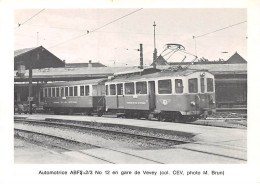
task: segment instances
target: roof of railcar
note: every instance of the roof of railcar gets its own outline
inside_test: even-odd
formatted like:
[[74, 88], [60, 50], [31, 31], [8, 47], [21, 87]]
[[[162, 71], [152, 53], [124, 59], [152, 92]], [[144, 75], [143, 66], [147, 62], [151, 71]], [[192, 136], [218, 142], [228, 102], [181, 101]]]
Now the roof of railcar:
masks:
[[63, 86], [79, 85], [85, 85], [98, 84], [107, 80], [107, 78], [104, 78], [100, 79], [93, 79], [89, 80], [73, 81], [61, 82], [57, 82], [49, 83], [42, 86], [44, 87], [48, 87]]
[[196, 72], [207, 72], [211, 74], [211, 73], [206, 70], [202, 70], [188, 69], [184, 69], [186, 70], [170, 71], [165, 71], [159, 72], [143, 75], [136, 75], [124, 76], [118, 77], [108, 82], [116, 82], [129, 81], [148, 79], [154, 79], [162, 77], [176, 77], [187, 76]]

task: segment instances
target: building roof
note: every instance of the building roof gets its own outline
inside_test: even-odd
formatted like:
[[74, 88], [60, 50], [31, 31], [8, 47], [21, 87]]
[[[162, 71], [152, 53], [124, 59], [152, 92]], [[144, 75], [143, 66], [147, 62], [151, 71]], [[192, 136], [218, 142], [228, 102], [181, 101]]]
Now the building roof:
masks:
[[234, 64], [247, 63], [247, 61], [241, 56], [236, 52], [236, 53], [231, 56], [227, 61], [227, 64]]
[[48, 87], [63, 86], [78, 85], [86, 85], [97, 84], [103, 82], [107, 80], [107, 78], [100, 78], [102, 79], [97, 79], [83, 80], [79, 81], [59, 82], [49, 83], [44, 85], [43, 87]]
[[66, 63], [65, 66], [69, 68], [76, 68], [87, 67], [91, 67], [89, 66], [94, 67], [107, 67], [101, 63], [97, 62], [92, 62], [90, 63]]
[[40, 47], [28, 48], [22, 49], [14, 51], [14, 70], [16, 70], [19, 64], [24, 64], [27, 70], [30, 67], [34, 69], [47, 68], [51, 67], [55, 68], [60, 67], [64, 67], [65, 65], [65, 63], [53, 54], [43, 47], [42, 46], [38, 46]]

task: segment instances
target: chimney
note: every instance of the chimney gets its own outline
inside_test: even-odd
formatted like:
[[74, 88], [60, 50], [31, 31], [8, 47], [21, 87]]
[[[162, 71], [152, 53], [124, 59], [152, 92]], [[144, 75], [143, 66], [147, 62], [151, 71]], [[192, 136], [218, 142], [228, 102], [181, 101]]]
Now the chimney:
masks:
[[142, 44], [140, 44], [140, 69], [143, 69], [143, 51]]
[[92, 61], [90, 59], [89, 62], [88, 67], [92, 67]]

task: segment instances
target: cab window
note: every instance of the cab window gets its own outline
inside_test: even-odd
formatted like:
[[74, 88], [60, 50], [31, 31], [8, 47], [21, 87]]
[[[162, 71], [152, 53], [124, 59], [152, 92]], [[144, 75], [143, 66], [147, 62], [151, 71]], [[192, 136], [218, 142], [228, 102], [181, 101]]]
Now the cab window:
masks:
[[147, 82], [137, 82], [136, 85], [136, 94], [147, 94]]
[[207, 78], [207, 92], [213, 92], [214, 88], [213, 87], [213, 79], [211, 78]]
[[183, 93], [183, 83], [182, 79], [175, 79], [175, 92], [178, 93]]
[[116, 88], [115, 84], [110, 84], [110, 95], [116, 95]]
[[198, 79], [196, 78], [192, 78], [194, 79], [189, 79], [188, 82], [189, 93], [197, 93], [198, 91]]
[[158, 93], [161, 94], [171, 94], [172, 92], [172, 84], [170, 79], [166, 79], [168, 80], [159, 80], [158, 83]]
[[135, 90], [134, 92], [134, 83], [125, 83], [125, 94], [128, 95], [134, 94]]
[[121, 83], [119, 84], [117, 84], [117, 95], [123, 95], [123, 84]]

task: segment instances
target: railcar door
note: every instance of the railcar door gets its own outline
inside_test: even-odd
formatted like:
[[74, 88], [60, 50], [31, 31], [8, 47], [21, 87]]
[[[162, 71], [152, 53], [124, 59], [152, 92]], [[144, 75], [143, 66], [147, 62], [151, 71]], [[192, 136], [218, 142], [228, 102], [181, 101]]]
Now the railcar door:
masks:
[[149, 95], [149, 106], [150, 110], [154, 110], [156, 106], [156, 102], [155, 91], [155, 81], [149, 81], [148, 83], [148, 87], [149, 93], [148, 91]]

